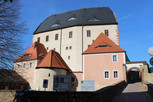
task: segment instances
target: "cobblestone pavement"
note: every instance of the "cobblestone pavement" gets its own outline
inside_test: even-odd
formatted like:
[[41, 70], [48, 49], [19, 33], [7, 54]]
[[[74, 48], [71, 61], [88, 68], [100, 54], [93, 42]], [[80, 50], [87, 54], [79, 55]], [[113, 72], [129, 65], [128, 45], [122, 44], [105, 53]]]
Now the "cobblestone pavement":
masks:
[[115, 96], [112, 100], [112, 102], [153, 102], [153, 98], [147, 93], [147, 86], [146, 86], [140, 82], [136, 82], [138, 83], [132, 83], [127, 85], [127, 87], [123, 90], [124, 91]]

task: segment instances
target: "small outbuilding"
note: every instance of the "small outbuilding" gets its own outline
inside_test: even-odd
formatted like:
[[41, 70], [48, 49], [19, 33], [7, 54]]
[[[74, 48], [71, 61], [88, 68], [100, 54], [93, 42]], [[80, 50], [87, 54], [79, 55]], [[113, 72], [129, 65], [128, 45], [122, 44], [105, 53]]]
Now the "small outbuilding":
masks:
[[59, 54], [55, 51], [54, 50], [50, 50], [42, 60], [36, 68], [35, 79], [35, 89], [38, 90], [48, 91], [59, 90], [70, 90], [71, 84], [71, 78], [68, 74], [69, 71], [70, 73], [70, 68], [68, 66]]

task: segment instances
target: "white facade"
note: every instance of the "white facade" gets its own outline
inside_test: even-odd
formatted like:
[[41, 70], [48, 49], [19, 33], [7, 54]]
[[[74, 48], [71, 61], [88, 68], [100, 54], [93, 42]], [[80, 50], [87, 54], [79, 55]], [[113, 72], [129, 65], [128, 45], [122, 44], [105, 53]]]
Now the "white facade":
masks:
[[[57, 75], [67, 75], [67, 71], [63, 69], [51, 69], [39, 68], [41, 69], [36, 69], [36, 73], [34, 74], [36, 74], [35, 79], [35, 90], [42, 91], [53, 91], [53, 81], [54, 83], [53, 79], [54, 81], [54, 76]], [[43, 80], [44, 80], [47, 79], [48, 81], [48, 87], [46, 88], [43, 87]]]
[[[33, 44], [36, 40], [37, 42], [38, 37], [40, 37], [40, 43], [44, 44], [44, 45], [48, 52], [51, 49], [55, 49], [55, 51], [56, 51], [61, 55], [64, 60], [72, 70], [74, 72], [82, 72], [83, 70], [82, 63], [83, 65], [83, 59], [82, 52], [86, 50], [87, 49], [89, 45], [91, 45], [93, 41], [97, 38], [100, 33], [105, 33], [105, 30], [108, 30], [108, 37], [114, 42], [118, 45], [121, 45], [119, 44], [119, 40], [118, 25], [116, 24], [113, 24], [109, 25], [99, 25], [81, 26], [75, 26], [61, 29], [49, 31], [41, 33], [35, 34], [33, 36]], [[88, 38], [87, 34], [87, 30], [90, 30], [90, 35]], [[69, 38], [69, 32], [72, 32], [72, 38]], [[55, 40], [55, 35], [58, 34], [58, 40]], [[48, 41], [46, 41], [46, 36], [50, 36], [49, 37]]]

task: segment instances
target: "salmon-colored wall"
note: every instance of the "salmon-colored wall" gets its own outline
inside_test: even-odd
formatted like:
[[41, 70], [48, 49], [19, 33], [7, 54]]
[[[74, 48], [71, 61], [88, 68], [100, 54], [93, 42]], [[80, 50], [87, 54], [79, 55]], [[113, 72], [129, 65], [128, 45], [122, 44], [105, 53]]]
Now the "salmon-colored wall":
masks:
[[[123, 64], [125, 59], [124, 57], [124, 53], [113, 53], [109, 54], [92, 54], [84, 55], [84, 80], [95, 80], [95, 88], [96, 90], [101, 88], [118, 82], [122, 80], [124, 80], [123, 75]], [[110, 77], [107, 79], [104, 78], [104, 71], [109, 71]], [[119, 73], [119, 78], [114, 78], [113, 75], [113, 71], [118, 71]], [[113, 62], [112, 59], [113, 54], [118, 56], [118, 60], [117, 62]]]
[[[35, 68], [37, 64], [37, 60], [28, 60], [30, 61], [26, 61], [18, 62], [14, 63], [14, 70], [26, 80], [29, 82], [31, 89], [34, 89], [34, 82], [35, 72]], [[23, 67], [23, 63], [26, 63], [26, 67], [24, 69]], [[32, 63], [32, 67], [30, 69], [29, 65], [30, 67], [30, 63]], [[20, 66], [20, 68], [17, 68], [18, 63]]]
[[72, 72], [74, 73], [70, 75], [76, 77], [75, 88], [76, 86], [76, 91], [80, 91], [81, 89], [81, 80], [83, 80], [83, 73], [81, 72]]

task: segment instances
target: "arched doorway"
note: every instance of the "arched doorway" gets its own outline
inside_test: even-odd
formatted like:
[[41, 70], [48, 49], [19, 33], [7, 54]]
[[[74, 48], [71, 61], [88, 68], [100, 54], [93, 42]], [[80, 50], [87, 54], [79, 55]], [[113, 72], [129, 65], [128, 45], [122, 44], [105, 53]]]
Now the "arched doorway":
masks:
[[127, 82], [129, 83], [142, 82], [143, 80], [143, 73], [141, 69], [136, 67], [131, 67], [133, 68], [128, 69], [127, 74]]

